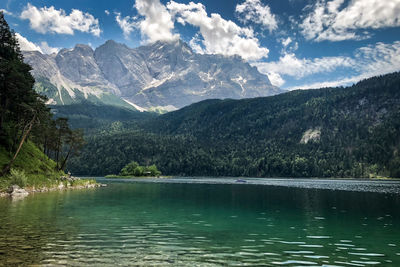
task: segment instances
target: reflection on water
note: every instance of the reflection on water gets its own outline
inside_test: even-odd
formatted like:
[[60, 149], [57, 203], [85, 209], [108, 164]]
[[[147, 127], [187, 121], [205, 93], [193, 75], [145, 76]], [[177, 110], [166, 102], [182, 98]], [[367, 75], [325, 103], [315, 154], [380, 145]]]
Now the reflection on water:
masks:
[[272, 265], [295, 266], [303, 265], [328, 266], [400, 266], [400, 199], [398, 194], [328, 190], [312, 188], [284, 187], [243, 184], [153, 183], [118, 182], [110, 184], [107, 188], [85, 191], [55, 192], [38, 194], [16, 202], [0, 198], [0, 265], [34, 264], [51, 265], [162, 265], [213, 266], [217, 265], [242, 266]]

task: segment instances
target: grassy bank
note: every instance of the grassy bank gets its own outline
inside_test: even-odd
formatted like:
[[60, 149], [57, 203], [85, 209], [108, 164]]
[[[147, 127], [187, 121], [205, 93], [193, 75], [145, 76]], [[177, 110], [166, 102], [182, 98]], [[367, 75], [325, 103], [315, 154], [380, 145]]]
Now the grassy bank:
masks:
[[[0, 177], [0, 191], [6, 191], [11, 185], [15, 184], [28, 189], [36, 188], [37, 189], [44, 188], [48, 189], [58, 187], [62, 183], [66, 188], [71, 187], [85, 186], [89, 183], [95, 183], [95, 180], [84, 180], [62, 181], [61, 177], [66, 175], [63, 171], [58, 171], [56, 167], [56, 163], [50, 159], [32, 142], [28, 141], [23, 146], [12, 167], [13, 171], [12, 174]], [[4, 147], [0, 147], [0, 167], [4, 166], [9, 162], [12, 155], [6, 151]]]

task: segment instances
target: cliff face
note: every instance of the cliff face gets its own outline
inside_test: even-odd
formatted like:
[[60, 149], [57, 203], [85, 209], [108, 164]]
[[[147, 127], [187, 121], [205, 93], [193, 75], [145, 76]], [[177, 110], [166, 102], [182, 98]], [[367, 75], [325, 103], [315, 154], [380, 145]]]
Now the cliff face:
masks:
[[239, 57], [227, 57], [219, 55], [204, 55], [194, 53], [186, 43], [179, 41], [170, 43], [164, 42], [158, 42], [133, 49], [110, 40], [93, 51], [90, 46], [77, 44], [73, 49], [63, 49], [56, 54], [44, 55], [38, 52], [24, 52], [25, 61], [33, 67], [33, 73], [39, 84], [38, 88], [48, 96], [53, 104], [65, 104], [93, 97], [100, 99], [111, 95], [139, 109], [160, 108], [170, 110], [176, 109], [205, 99], [216, 98], [222, 99], [227, 98], [239, 99], [273, 95], [282, 92], [279, 88], [272, 86], [267, 76], [260, 73], [253, 67]]

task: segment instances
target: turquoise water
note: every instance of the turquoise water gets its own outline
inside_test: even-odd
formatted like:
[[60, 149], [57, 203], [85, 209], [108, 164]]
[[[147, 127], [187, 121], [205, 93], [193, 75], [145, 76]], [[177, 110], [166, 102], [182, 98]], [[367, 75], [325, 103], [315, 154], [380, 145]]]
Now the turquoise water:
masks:
[[10, 265], [27, 264], [80, 266], [84, 265], [107, 266], [113, 265], [208, 266], [369, 266], [400, 266], [400, 182], [383, 182], [344, 180], [317, 180], [247, 179], [247, 183], [236, 183], [234, 179], [189, 179], [178, 178], [159, 180], [100, 180], [109, 183], [108, 187], [89, 190], [43, 193], [33, 195], [21, 200], [0, 199], [0, 265]]

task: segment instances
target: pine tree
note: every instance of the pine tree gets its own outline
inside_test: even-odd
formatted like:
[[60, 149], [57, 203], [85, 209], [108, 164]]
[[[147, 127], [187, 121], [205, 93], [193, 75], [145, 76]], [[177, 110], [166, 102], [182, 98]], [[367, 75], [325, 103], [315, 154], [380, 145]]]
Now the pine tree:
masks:
[[44, 99], [33, 90], [34, 79], [30, 72], [32, 67], [23, 62], [23, 56], [21, 52], [14, 32], [10, 30], [2, 12], [0, 12], [0, 144], [4, 146], [8, 145], [10, 151], [13, 155], [10, 162], [3, 169], [2, 174], [7, 173], [11, 167], [20, 150], [30, 133], [33, 127], [41, 121], [49, 113], [49, 109], [45, 106]]

